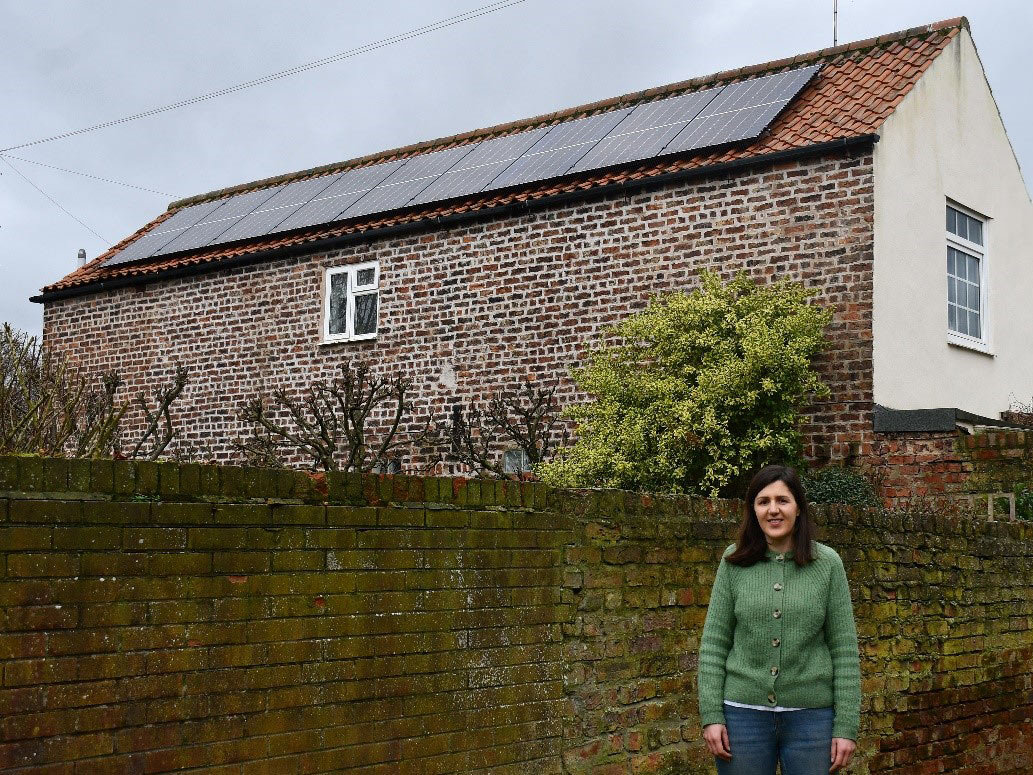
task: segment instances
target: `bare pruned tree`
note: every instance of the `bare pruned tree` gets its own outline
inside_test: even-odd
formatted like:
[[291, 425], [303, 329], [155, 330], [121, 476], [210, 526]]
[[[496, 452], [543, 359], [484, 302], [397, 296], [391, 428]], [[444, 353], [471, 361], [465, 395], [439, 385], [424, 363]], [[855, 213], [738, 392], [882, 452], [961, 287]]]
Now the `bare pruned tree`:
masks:
[[274, 390], [271, 402], [259, 397], [248, 400], [240, 410], [239, 418], [251, 427], [251, 436], [235, 445], [250, 465], [283, 466], [283, 453], [300, 453], [311, 460], [311, 470], [336, 471], [360, 471], [387, 470], [403, 449], [426, 445], [435, 432], [429, 421], [415, 431], [407, 431], [415, 408], [411, 399], [413, 379], [398, 375], [387, 377], [374, 374], [366, 364], [342, 364], [340, 376], [330, 381], [315, 381], [299, 399], [282, 389]]
[[117, 371], [101, 374], [99, 389], [91, 387], [91, 379], [60, 354], [52, 352], [37, 340], [5, 323], [0, 331], [0, 453], [25, 453], [51, 456], [102, 457], [113, 456], [158, 459], [175, 435], [169, 407], [181, 394], [188, 378], [187, 368], [177, 367], [173, 385], [156, 389], [157, 408], [152, 412], [142, 394], [137, 399], [149, 423], [129, 453], [122, 454], [121, 425], [130, 404], [118, 400], [117, 395], [124, 382]]
[[159, 458], [177, 434], [177, 430], [173, 426], [170, 410], [171, 406], [181, 394], [188, 381], [188, 368], [178, 364], [171, 384], [157, 387], [154, 391], [156, 406], [153, 411], [142, 393], [137, 397], [137, 402], [148, 422], [146, 429], [127, 456], [135, 459], [149, 446], [149, 451], [142, 456], [152, 460]]
[[[484, 406], [474, 406], [464, 418], [461, 407], [455, 406], [449, 419], [444, 425], [443, 434], [450, 442], [449, 457], [475, 469], [479, 475], [510, 479], [521, 479], [522, 471], [508, 470], [503, 457], [499, 456], [500, 447], [515, 447], [523, 452], [531, 469], [550, 458], [556, 447], [557, 426], [561, 424], [555, 398], [556, 385], [542, 386], [526, 378], [519, 388], [507, 391], [499, 390]], [[564, 425], [560, 446], [567, 444], [569, 432]]]

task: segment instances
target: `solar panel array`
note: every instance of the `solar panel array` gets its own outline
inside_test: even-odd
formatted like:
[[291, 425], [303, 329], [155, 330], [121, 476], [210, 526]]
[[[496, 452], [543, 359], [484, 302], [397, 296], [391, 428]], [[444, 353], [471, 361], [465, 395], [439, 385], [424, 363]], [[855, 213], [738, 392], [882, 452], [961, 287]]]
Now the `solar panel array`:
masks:
[[183, 208], [106, 261], [118, 264], [282, 232], [556, 178], [572, 173], [604, 168], [756, 138], [817, 73], [819, 64], [642, 104], [444, 150], [266, 188]]

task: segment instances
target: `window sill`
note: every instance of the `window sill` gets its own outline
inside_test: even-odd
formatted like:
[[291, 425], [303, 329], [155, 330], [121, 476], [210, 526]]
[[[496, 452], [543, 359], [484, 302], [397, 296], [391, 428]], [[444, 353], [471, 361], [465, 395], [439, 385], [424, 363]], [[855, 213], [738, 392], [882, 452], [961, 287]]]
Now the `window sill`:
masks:
[[357, 342], [362, 342], [375, 340], [378, 336], [375, 334], [356, 337], [346, 338], [321, 339], [318, 343], [320, 346], [345, 344]]
[[977, 341], [954, 336], [948, 334], [947, 344], [951, 346], [972, 351], [993, 358], [995, 356], [986, 343]]

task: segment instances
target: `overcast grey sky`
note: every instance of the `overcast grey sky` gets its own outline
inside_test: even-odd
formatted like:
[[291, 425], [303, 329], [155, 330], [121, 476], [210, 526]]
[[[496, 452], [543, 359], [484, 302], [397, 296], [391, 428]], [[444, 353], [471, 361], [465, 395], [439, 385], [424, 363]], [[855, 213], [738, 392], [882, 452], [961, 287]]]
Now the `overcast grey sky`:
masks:
[[[831, 46], [833, 0], [633, 0], [528, 0], [452, 27], [278, 81], [163, 114], [63, 140], [12, 151], [17, 157], [165, 192], [157, 195], [10, 159], [21, 172], [103, 239], [69, 217], [5, 164], [0, 164], [0, 318], [34, 334], [41, 331], [42, 309], [27, 298], [74, 269], [79, 247], [92, 258], [160, 213], [174, 199], [711, 73]], [[290, 3], [268, 0], [216, 0], [189, 2], [0, 0], [0, 148], [99, 123], [206, 93], [386, 38], [486, 4], [490, 0], [363, 0]], [[1015, 0], [839, 0], [839, 41], [856, 40], [965, 14], [1028, 185], [1033, 165], [1033, 54], [1025, 37], [1033, 24], [1033, 2]]]

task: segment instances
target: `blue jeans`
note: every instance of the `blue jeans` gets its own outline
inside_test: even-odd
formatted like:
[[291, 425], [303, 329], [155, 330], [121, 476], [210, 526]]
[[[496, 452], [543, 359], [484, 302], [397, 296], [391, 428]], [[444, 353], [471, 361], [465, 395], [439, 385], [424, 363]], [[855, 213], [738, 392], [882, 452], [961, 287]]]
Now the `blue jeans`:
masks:
[[775, 775], [776, 762], [781, 762], [781, 775], [828, 775], [831, 762], [831, 744], [834, 714], [832, 707], [780, 712], [748, 709], [725, 705], [724, 710], [732, 761], [716, 760], [718, 775]]

